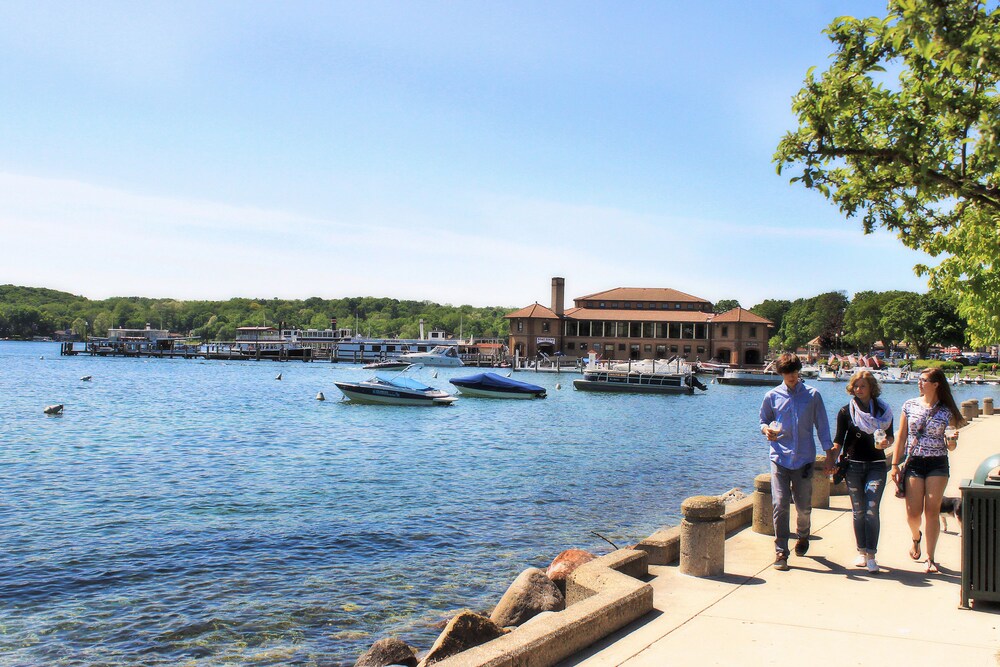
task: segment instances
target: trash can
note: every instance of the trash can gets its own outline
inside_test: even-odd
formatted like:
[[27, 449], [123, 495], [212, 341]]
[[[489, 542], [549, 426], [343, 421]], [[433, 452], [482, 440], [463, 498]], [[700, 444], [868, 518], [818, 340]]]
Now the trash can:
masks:
[[962, 494], [962, 575], [961, 600], [962, 607], [968, 607], [970, 598], [974, 600], [1000, 601], [1000, 454], [996, 454], [981, 462], [972, 480], [964, 480], [960, 487]]

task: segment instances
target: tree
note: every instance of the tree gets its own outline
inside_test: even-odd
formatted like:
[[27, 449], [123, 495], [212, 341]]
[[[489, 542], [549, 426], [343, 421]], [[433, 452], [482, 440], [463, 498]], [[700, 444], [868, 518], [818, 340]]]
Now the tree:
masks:
[[924, 295], [910, 294], [894, 297], [884, 305], [883, 311], [884, 327], [888, 330], [898, 331], [910, 346], [914, 348], [919, 358], [926, 358], [932, 345], [956, 345], [960, 346], [964, 343], [967, 324], [961, 317], [952, 301], [939, 294], [929, 293]]
[[754, 313], [769, 320], [773, 323], [775, 332], [779, 331], [782, 325], [783, 318], [792, 305], [791, 301], [785, 300], [767, 299], [749, 309]]
[[958, 294], [958, 310], [971, 324], [969, 331], [974, 344], [994, 343], [1000, 336], [1000, 178], [1000, 100], [996, 94], [1000, 76], [1000, 8], [987, 9], [983, 0], [889, 0], [887, 18], [836, 18], [825, 31], [836, 48], [831, 66], [817, 78], [810, 68], [803, 88], [792, 100], [800, 127], [782, 138], [774, 158], [779, 171], [794, 169], [792, 181], [817, 190], [836, 204], [848, 217], [861, 215], [865, 234], [880, 228], [895, 232], [903, 244], [940, 260], [936, 266], [917, 265], [917, 274], [928, 275], [933, 288]]
[[741, 306], [739, 301], [735, 299], [722, 299], [714, 304], [713, 311], [716, 314], [720, 314]]
[[914, 293], [898, 291], [877, 292], [871, 291], [863, 291], [855, 294], [846, 310], [844, 317], [844, 333], [847, 341], [855, 346], [859, 351], [866, 352], [872, 348], [876, 342], [881, 341], [886, 347], [887, 353], [892, 347], [894, 342], [900, 340], [900, 336], [895, 336], [886, 328], [883, 318], [883, 310], [886, 303], [900, 296], [918, 297]]

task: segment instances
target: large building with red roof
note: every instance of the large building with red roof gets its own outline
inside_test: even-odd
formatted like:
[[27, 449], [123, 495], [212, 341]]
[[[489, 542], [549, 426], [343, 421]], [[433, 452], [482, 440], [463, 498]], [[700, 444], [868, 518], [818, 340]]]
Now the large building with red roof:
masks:
[[713, 360], [740, 365], [757, 365], [763, 363], [773, 323], [741, 307], [719, 314], [713, 314], [712, 302], [670, 288], [617, 288], [576, 298], [572, 309], [564, 309], [565, 283], [563, 278], [552, 278], [551, 308], [536, 303], [506, 315], [510, 323], [510, 350], [521, 358], [533, 359], [540, 353], [551, 355], [559, 353], [575, 357], [586, 357], [592, 350], [602, 359], [625, 360], [679, 356], [688, 360]]

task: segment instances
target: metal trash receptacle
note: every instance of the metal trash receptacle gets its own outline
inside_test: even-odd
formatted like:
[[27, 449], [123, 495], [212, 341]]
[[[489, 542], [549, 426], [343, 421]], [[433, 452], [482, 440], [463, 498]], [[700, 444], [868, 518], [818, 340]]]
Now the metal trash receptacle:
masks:
[[1000, 454], [995, 454], [981, 463], [972, 480], [964, 480], [960, 487], [962, 495], [962, 572], [961, 607], [968, 607], [970, 599], [977, 600], [1000, 601]]

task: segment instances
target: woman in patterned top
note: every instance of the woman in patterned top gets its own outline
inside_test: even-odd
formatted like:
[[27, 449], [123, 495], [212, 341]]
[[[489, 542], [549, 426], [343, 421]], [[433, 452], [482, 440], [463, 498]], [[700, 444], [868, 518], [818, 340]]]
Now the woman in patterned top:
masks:
[[[898, 483], [904, 474], [907, 519], [911, 532], [913, 545], [909, 555], [914, 560], [920, 560], [922, 534], [920, 530], [921, 515], [924, 515], [924, 529], [927, 534], [927, 554], [925, 571], [929, 573], [938, 571], [934, 556], [940, 528], [939, 521], [940, 506], [950, 473], [947, 453], [957, 447], [957, 435], [946, 439], [946, 428], [962, 426], [964, 421], [951, 393], [946, 377], [939, 368], [923, 370], [917, 382], [921, 397], [907, 400], [902, 408], [891, 470], [892, 478]], [[905, 452], [907, 458], [904, 473], [898, 467]]]

